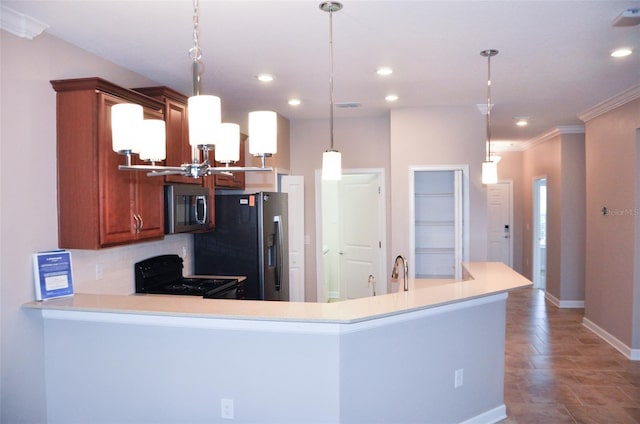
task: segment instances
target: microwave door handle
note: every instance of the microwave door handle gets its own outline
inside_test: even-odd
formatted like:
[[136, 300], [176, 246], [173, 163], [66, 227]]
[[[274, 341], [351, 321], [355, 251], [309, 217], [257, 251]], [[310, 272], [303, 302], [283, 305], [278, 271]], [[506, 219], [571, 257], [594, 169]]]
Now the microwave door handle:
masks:
[[[207, 213], [207, 207], [206, 196], [201, 195], [196, 197], [195, 218], [196, 222], [201, 225], [203, 225], [206, 223]], [[198, 204], [201, 202], [203, 205], [203, 216], [201, 219], [198, 215], [198, 210], [199, 212]]]
[[282, 216], [274, 216], [273, 220], [276, 228], [276, 275], [275, 290], [280, 291], [282, 283], [283, 261], [283, 239]]

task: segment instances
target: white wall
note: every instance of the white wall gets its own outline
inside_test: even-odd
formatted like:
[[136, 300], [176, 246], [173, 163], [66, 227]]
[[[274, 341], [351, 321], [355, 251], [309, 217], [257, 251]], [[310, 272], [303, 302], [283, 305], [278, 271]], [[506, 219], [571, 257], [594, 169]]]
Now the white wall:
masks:
[[[305, 246], [305, 295], [307, 301], [315, 301], [317, 292], [316, 277], [316, 238], [322, 236], [316, 234], [315, 197], [316, 199], [315, 171], [321, 169], [322, 154], [329, 146], [329, 120], [292, 120], [291, 125], [291, 175], [303, 175], [305, 182], [305, 235], [309, 237], [310, 243]], [[349, 169], [364, 168], [380, 168], [389, 169], [389, 121], [387, 116], [355, 118], [337, 117], [334, 123], [335, 146], [342, 154], [342, 166]], [[387, 192], [386, 204], [390, 205], [389, 174], [385, 171]], [[391, 226], [387, 217], [387, 241], [390, 236]], [[387, 256], [391, 258], [391, 253], [387, 252]], [[340, 111], [347, 116], [348, 112]]]
[[[335, 122], [335, 147], [342, 152], [343, 168], [384, 168], [386, 177], [387, 233], [388, 246], [387, 257], [391, 258], [398, 254], [408, 255], [409, 245], [409, 167], [415, 165], [447, 165], [469, 164], [470, 249], [469, 257], [473, 262], [486, 260], [487, 248], [486, 225], [486, 189], [481, 183], [481, 166], [485, 153], [485, 120], [474, 105], [456, 107], [441, 107], [392, 110], [388, 116], [361, 118], [338, 118]], [[305, 284], [308, 301], [315, 301], [316, 285], [315, 240], [319, 235], [315, 234], [315, 180], [314, 170], [320, 169], [322, 152], [328, 147], [328, 120], [296, 120], [291, 122], [291, 158], [292, 174], [305, 175], [305, 234], [310, 236], [311, 243], [308, 247], [305, 265]]]
[[[586, 220], [585, 317], [640, 356], [640, 322], [637, 318], [640, 314], [640, 271], [638, 261], [640, 254], [640, 209], [639, 187], [640, 183], [640, 145], [639, 141], [640, 119], [640, 97], [632, 101], [600, 114], [585, 122], [586, 134], [585, 148], [586, 166]], [[602, 207], [607, 207], [611, 211], [606, 217], [601, 214]]]
[[408, 256], [409, 248], [409, 167], [417, 165], [448, 165], [469, 164], [469, 187], [470, 233], [469, 260], [474, 261], [486, 261], [487, 251], [486, 189], [481, 183], [481, 164], [485, 157], [484, 118], [473, 104], [469, 106], [395, 110], [391, 111], [390, 127], [391, 205], [391, 251], [398, 254], [402, 253]]
[[[311, 322], [240, 320], [50, 311], [51, 317], [45, 320], [48, 415], [49, 423], [134, 424], [204, 424], [231, 422], [220, 417], [220, 399], [234, 399], [234, 423], [342, 423], [346, 424], [431, 423], [458, 423], [484, 416], [472, 422], [494, 422], [504, 417], [504, 340], [506, 293], [348, 324]], [[455, 370], [463, 369], [463, 386], [454, 388]], [[41, 311], [29, 310], [36, 317]]]
[[[65, 43], [54, 37], [44, 34], [31, 41], [22, 39], [0, 30], [0, 118], [0, 263], [1, 401], [1, 423], [45, 423], [45, 386], [43, 332], [41, 321], [22, 309], [21, 305], [34, 299], [31, 256], [34, 252], [57, 248], [56, 125], [56, 97], [49, 80], [97, 76], [127, 87], [153, 85], [151, 81]], [[72, 251], [72, 260], [75, 283], [79, 291], [97, 291], [105, 293], [129, 293], [133, 291], [133, 262], [159, 253], [182, 253], [182, 245], [191, 250], [188, 236], [173, 236], [166, 241], [111, 249], [98, 252]], [[101, 263], [104, 268], [104, 281], [95, 281], [95, 263]], [[78, 207], [82, 207], [83, 199], [78, 199]]]

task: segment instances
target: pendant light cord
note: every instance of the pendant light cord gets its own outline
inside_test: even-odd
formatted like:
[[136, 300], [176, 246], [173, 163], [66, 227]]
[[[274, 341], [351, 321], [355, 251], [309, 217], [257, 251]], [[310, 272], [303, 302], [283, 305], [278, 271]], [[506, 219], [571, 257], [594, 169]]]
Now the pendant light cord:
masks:
[[192, 61], [192, 75], [193, 79], [192, 84], [192, 93], [195, 97], [200, 94], [201, 84], [201, 74], [202, 68], [201, 64], [202, 52], [200, 47], [199, 38], [199, 0], [194, 0], [193, 5], [194, 9], [193, 14], [193, 38], [194, 46], [188, 51]]
[[498, 50], [488, 49], [480, 52], [481, 56], [487, 57], [488, 68], [487, 89], [487, 100], [486, 123], [486, 132], [487, 154], [486, 161], [491, 163], [491, 138], [492, 134], [491, 127], [491, 111], [492, 107], [491, 102], [491, 57], [498, 54]]
[[333, 86], [334, 82], [333, 59], [333, 28], [332, 23], [333, 7], [330, 7], [329, 12], [329, 59], [330, 75], [329, 79], [330, 93], [330, 150], [334, 150], [334, 88]]
[[487, 92], [487, 119], [486, 117], [487, 127], [486, 131], [487, 135], [487, 162], [491, 162], [491, 99], [491, 56], [490, 51], [487, 56], [488, 60], [488, 69]]

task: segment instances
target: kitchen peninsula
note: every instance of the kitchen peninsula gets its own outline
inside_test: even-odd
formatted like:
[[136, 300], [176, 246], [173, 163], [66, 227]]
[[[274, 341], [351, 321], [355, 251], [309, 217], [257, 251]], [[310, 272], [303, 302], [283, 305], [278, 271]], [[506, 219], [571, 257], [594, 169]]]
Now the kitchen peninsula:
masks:
[[24, 306], [42, 312], [45, 329], [45, 360], [49, 423], [85, 422], [100, 423], [208, 423], [233, 421], [244, 423], [425, 423], [496, 422], [504, 417], [504, 365], [505, 307], [508, 290], [531, 285], [529, 281], [501, 263], [466, 263], [466, 281], [452, 282], [410, 281], [409, 291], [332, 303], [273, 302], [203, 299], [186, 296], [140, 295], [123, 296], [82, 294], [45, 302], [31, 302]]

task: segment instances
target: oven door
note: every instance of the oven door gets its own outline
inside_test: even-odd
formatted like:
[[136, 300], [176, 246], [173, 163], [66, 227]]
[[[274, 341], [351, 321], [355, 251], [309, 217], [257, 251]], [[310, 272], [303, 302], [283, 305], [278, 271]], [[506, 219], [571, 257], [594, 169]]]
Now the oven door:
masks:
[[209, 204], [209, 190], [205, 187], [183, 184], [185, 185], [165, 185], [165, 234], [190, 232], [202, 230], [207, 228], [209, 223], [209, 214], [207, 209]]

